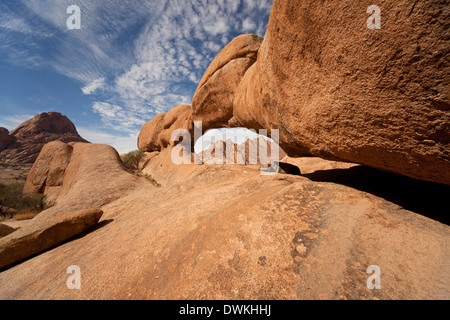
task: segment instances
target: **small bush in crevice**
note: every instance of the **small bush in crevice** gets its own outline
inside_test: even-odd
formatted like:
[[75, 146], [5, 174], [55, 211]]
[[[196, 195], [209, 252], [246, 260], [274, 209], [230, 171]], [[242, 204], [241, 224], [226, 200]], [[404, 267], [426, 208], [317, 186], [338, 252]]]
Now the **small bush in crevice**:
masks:
[[121, 155], [121, 160], [125, 168], [130, 172], [141, 178], [144, 178], [155, 186], [157, 187], [161, 187], [161, 183], [160, 185], [152, 176], [142, 172], [139, 166], [139, 165], [145, 154], [145, 152], [141, 150], [134, 150], [136, 151], [129, 152], [129, 153], [122, 156]]
[[161, 183], [160, 185], [152, 176], [142, 172], [143, 171], [139, 171], [134, 174], [139, 177], [144, 178], [151, 183], [157, 187], [161, 187]]
[[139, 164], [142, 159], [144, 155], [144, 151], [140, 150], [136, 150], [126, 154], [121, 157], [122, 162], [126, 169], [133, 171], [139, 170]]

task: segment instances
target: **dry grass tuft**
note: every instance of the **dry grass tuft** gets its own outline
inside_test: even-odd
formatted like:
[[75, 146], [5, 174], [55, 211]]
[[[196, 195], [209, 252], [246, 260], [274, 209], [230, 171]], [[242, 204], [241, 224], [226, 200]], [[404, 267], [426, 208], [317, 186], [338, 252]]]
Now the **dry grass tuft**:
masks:
[[133, 173], [137, 176], [141, 178], [144, 178], [155, 186], [157, 187], [161, 187], [161, 184], [160, 184], [150, 175], [143, 173], [139, 168], [139, 164], [142, 159], [144, 156], [145, 152], [141, 150], [137, 150], [121, 156], [121, 160], [126, 169], [131, 173]]
[[39, 213], [37, 212], [25, 212], [21, 213], [17, 213], [13, 215], [14, 220], [18, 221], [34, 219], [32, 218], [36, 217]]

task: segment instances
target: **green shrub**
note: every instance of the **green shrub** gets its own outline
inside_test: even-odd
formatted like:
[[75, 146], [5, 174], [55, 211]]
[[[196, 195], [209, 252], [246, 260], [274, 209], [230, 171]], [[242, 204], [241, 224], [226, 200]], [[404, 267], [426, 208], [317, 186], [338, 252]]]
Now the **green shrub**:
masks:
[[144, 151], [140, 150], [135, 150], [121, 157], [122, 162], [127, 169], [132, 171], [139, 170], [139, 164], [142, 159], [144, 155]]
[[52, 206], [52, 203], [48, 202], [43, 194], [36, 193], [30, 194], [24, 194], [22, 193], [24, 185], [23, 183], [15, 183], [8, 185], [0, 185], [0, 216], [7, 218], [11, 218], [15, 213], [30, 212], [30, 211], [38, 213]]
[[15, 211], [17, 210], [16, 208], [20, 206], [20, 201], [21, 203], [23, 185], [17, 184], [19, 183], [15, 183], [10, 185], [0, 185], [0, 215], [6, 216], [11, 213], [11, 208]]
[[139, 167], [139, 163], [140, 163], [145, 154], [145, 152], [141, 150], [136, 150], [129, 153], [120, 157], [123, 164], [127, 170], [133, 173], [137, 176], [141, 178], [145, 178], [148, 181], [157, 187], [161, 187], [161, 185], [150, 175], [143, 173]]

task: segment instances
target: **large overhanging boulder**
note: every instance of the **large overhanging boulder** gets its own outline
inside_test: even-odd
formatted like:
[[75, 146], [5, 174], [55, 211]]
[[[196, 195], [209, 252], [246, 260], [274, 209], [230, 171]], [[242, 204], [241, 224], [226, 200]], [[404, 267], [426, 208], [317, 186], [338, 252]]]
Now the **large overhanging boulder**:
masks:
[[[316, 156], [331, 160], [347, 161], [428, 181], [450, 184], [450, 105], [449, 101], [450, 73], [446, 22], [450, 16], [444, 2], [429, 3], [424, 0], [419, 0], [414, 3], [404, 0], [394, 3], [383, 1], [379, 3], [382, 12], [382, 29], [369, 29], [366, 22], [369, 17], [367, 9], [372, 3], [365, 1], [346, 0], [338, 2], [329, 0], [319, 3], [315, 1], [275, 0], [264, 41], [253, 35], [243, 35], [235, 39], [221, 51], [211, 64], [199, 84], [192, 103], [191, 121], [202, 121], [203, 130], [227, 126], [239, 126], [255, 129], [279, 129], [280, 145], [290, 156]], [[162, 148], [170, 144], [170, 134], [176, 129], [192, 128], [186, 107], [184, 113], [177, 107], [168, 121], [164, 119], [164, 130], [147, 141], [157, 138]]]
[[259, 52], [257, 62], [247, 71], [235, 95], [233, 124], [254, 128], [269, 128], [280, 129], [280, 146], [291, 156], [312, 155], [358, 163], [420, 179], [450, 184], [450, 109], [449, 98], [450, 79], [448, 21], [450, 13], [445, 2], [414, 1], [378, 2], [382, 12], [382, 29], [370, 30], [365, 23], [369, 16], [366, 10], [373, 2], [352, 0], [334, 1], [317, 1], [275, 0], [265, 38]]
[[193, 132], [193, 121], [201, 121], [203, 131], [214, 128], [227, 127], [229, 121], [233, 116], [233, 106], [234, 94], [245, 73], [256, 61], [259, 48], [264, 39], [252, 33], [239, 36], [230, 42], [217, 56], [211, 63], [201, 80], [193, 97], [192, 106], [184, 105], [178, 106], [166, 113], [159, 114], [152, 120], [143, 125], [138, 140], [138, 149], [149, 152], [160, 151], [173, 143], [171, 140], [173, 132], [178, 129], [184, 129]]
[[193, 114], [192, 115], [194, 121], [202, 121], [204, 130], [228, 126], [228, 122], [233, 116], [233, 102], [235, 92], [246, 71], [256, 62], [257, 54], [263, 39], [257, 35], [249, 34], [239, 36], [233, 40], [217, 55], [208, 68], [200, 82], [193, 98], [192, 105]]

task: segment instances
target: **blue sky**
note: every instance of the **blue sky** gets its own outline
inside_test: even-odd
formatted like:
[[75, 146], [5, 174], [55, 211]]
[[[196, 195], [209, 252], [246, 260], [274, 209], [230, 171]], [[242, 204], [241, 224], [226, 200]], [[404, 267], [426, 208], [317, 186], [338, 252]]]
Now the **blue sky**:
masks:
[[[121, 153], [136, 149], [136, 139], [142, 124], [150, 120], [159, 112], [165, 112], [180, 104], [190, 104], [197, 85], [207, 67], [221, 49], [235, 37], [243, 33], [253, 33], [264, 36], [273, 0], [150, 0], [146, 1], [130, 0], [1, 0], [0, 5], [0, 126], [12, 130], [22, 122], [41, 112], [56, 111], [68, 116], [75, 124], [80, 134], [90, 142], [111, 144]], [[81, 30], [68, 30], [66, 23], [68, 18], [67, 9], [72, 4], [81, 8]]]

